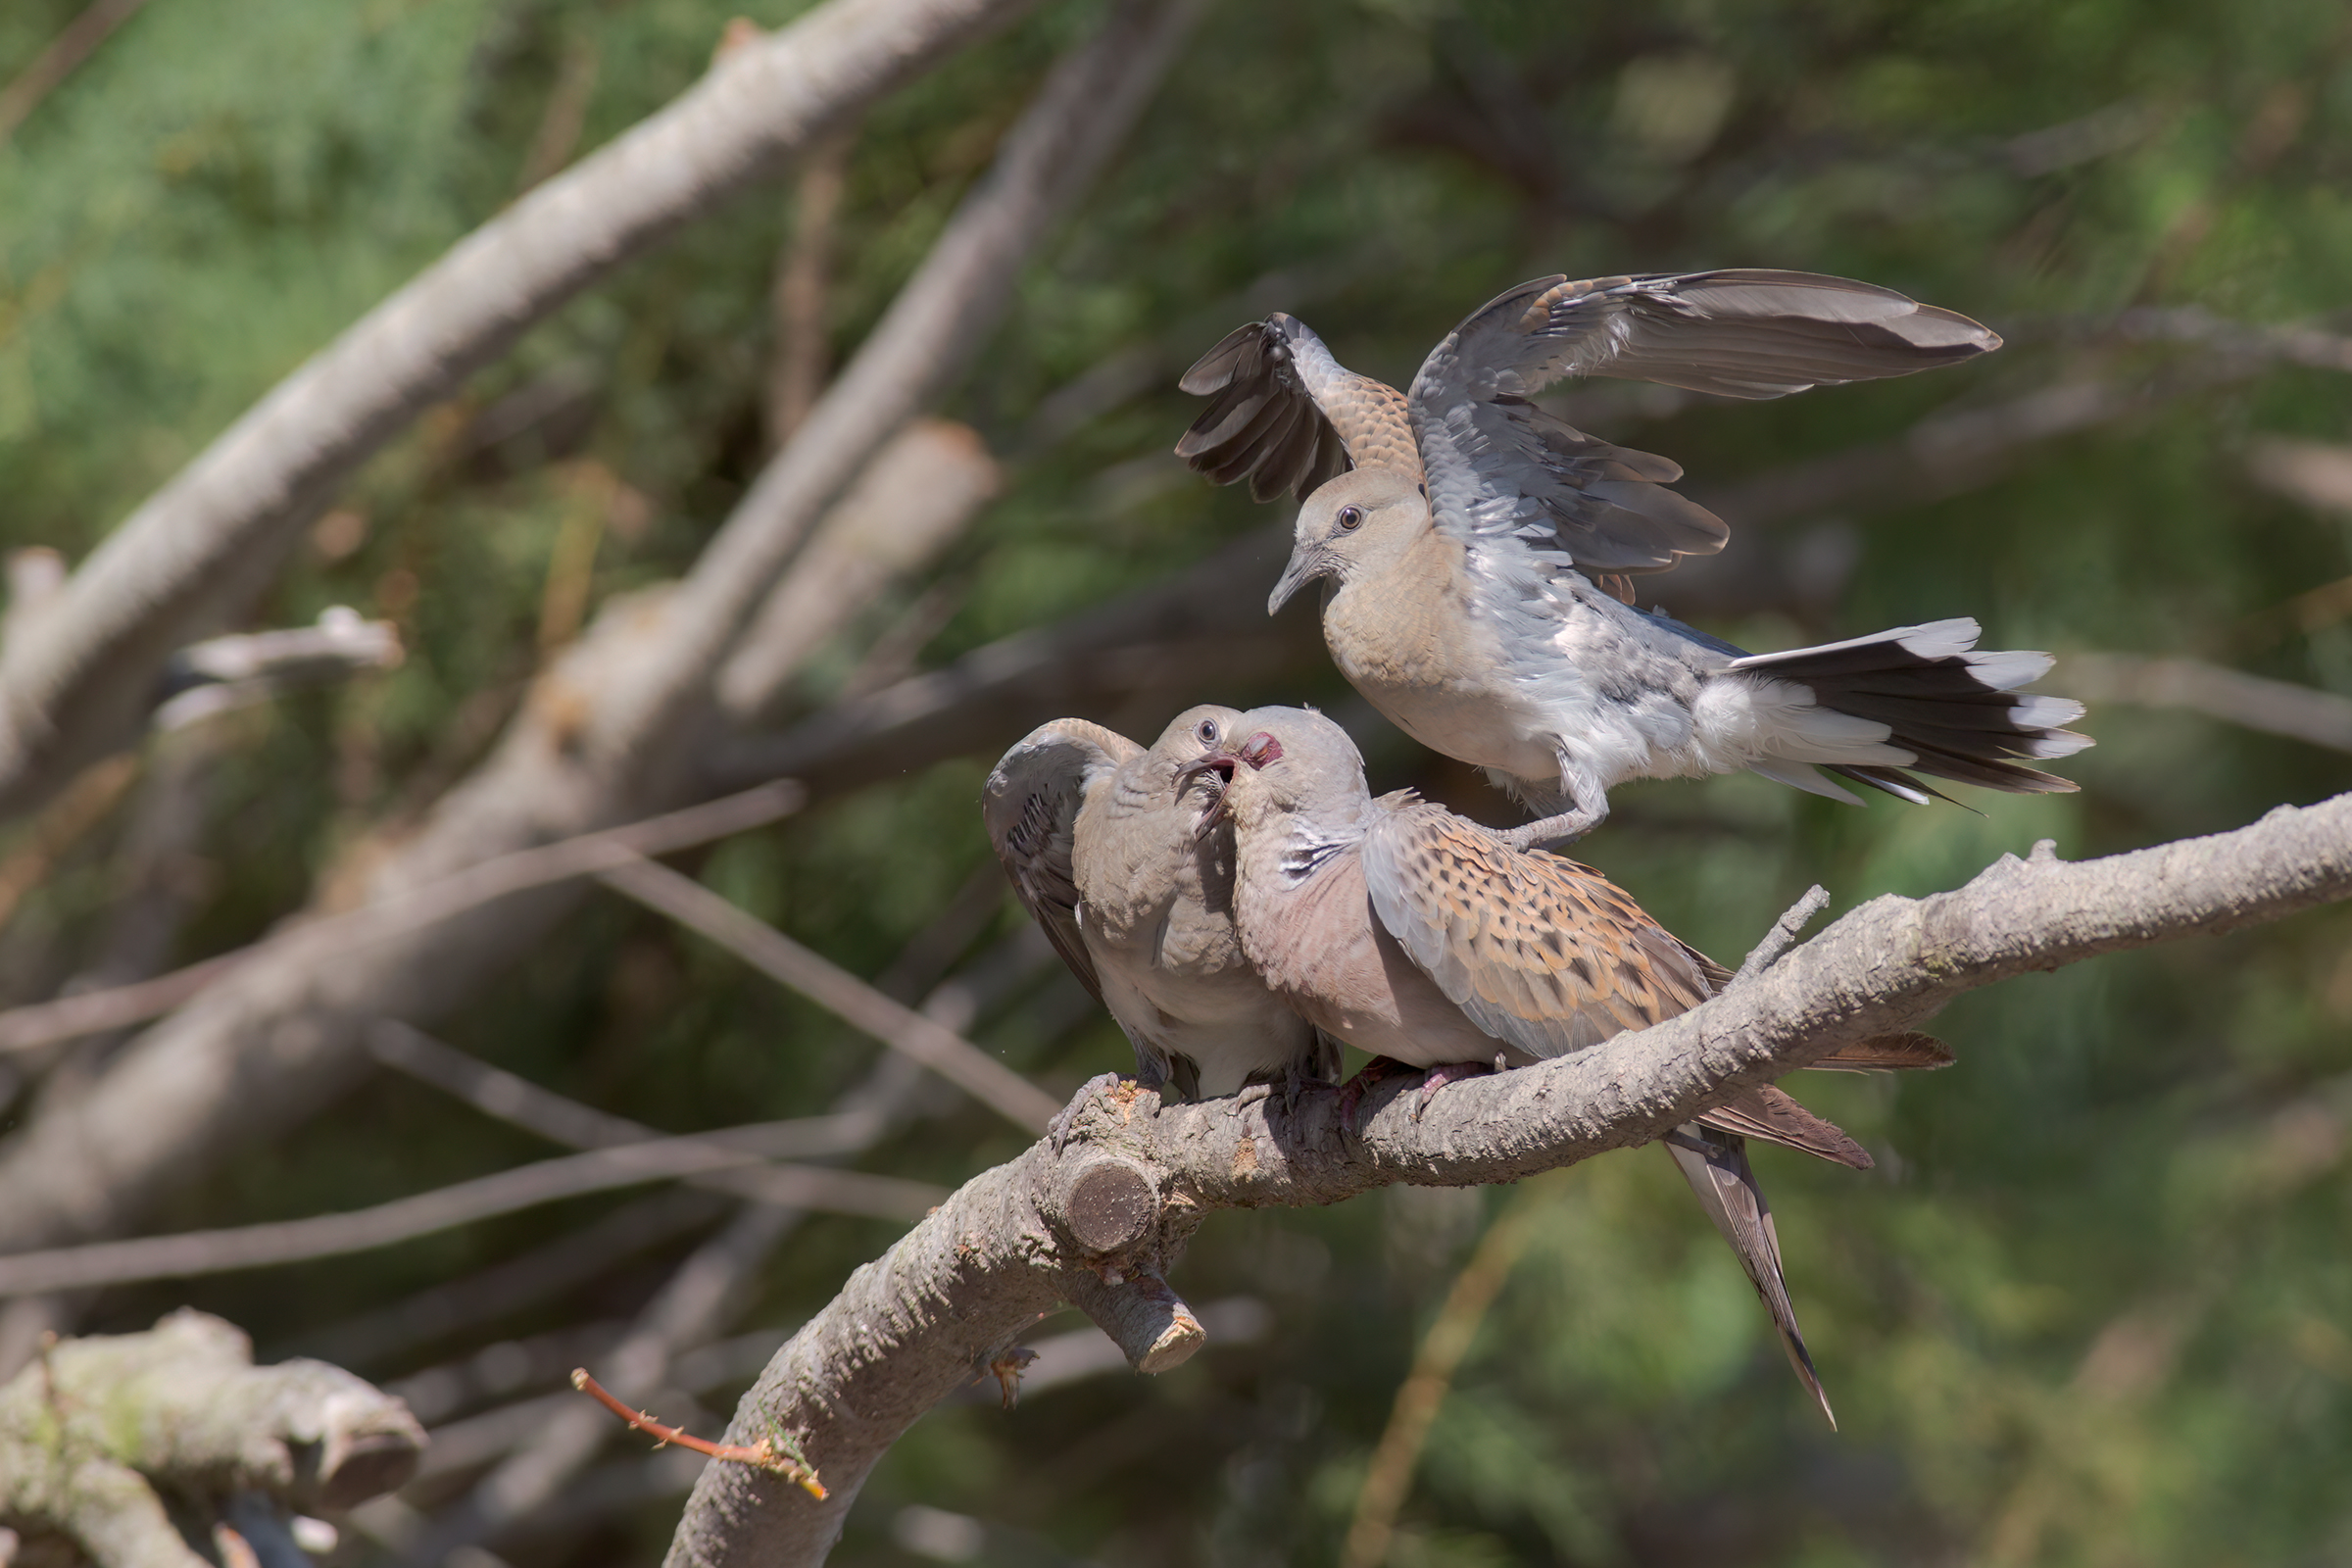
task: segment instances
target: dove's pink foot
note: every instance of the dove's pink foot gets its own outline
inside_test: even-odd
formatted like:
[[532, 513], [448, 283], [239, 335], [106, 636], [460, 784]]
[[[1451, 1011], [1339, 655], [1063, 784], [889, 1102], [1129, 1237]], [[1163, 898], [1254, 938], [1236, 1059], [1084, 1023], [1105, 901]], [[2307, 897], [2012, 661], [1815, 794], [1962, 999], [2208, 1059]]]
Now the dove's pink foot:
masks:
[[1489, 1061], [1465, 1061], [1440, 1064], [1428, 1070], [1414, 1110], [1414, 1121], [1420, 1120], [1433, 1097], [1446, 1085], [1469, 1078], [1487, 1075], [1496, 1070], [1496, 1064]]

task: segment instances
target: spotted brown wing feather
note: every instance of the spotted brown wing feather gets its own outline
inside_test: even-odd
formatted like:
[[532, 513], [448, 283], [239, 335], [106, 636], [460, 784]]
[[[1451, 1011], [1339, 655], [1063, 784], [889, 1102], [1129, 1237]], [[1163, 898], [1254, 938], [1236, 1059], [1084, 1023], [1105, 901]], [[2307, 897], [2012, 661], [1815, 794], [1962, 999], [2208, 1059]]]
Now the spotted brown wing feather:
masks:
[[1421, 461], [1401, 393], [1384, 383], [1341, 368], [1317, 335], [1295, 318], [1279, 313], [1231, 332], [1180, 379], [1181, 389], [1212, 400], [1175, 447], [1192, 467], [1223, 485], [1249, 478], [1253, 499], [1266, 502], [1287, 491], [1301, 502], [1323, 483], [1353, 466], [1385, 466], [1419, 479]]
[[1417, 803], [1385, 813], [1363, 841], [1362, 858], [1368, 893], [1381, 922], [1447, 997], [1487, 1032], [1541, 1058], [1562, 1055], [1690, 1009], [1710, 993], [1698, 959], [1597, 872], [1557, 857], [1512, 850], [1494, 835], [1434, 806]]
[[1089, 791], [1144, 749], [1100, 725], [1077, 719], [1059, 719], [1039, 727], [1006, 752], [993, 770], [984, 788], [983, 814], [991, 842], [1017, 895], [1073, 973], [1100, 1002], [1102, 986], [1079, 930], [1077, 911], [1080, 899], [1072, 864], [1072, 838], [1077, 817]]
[[1665, 488], [1681, 475], [1668, 460], [1598, 442], [1528, 401], [1563, 375], [1594, 374], [1653, 381], [1741, 399], [1773, 397], [1814, 386], [1909, 373], [1967, 359], [1998, 346], [1999, 337], [1969, 318], [1871, 284], [1817, 274], [1758, 269], [1572, 280], [1556, 275], [1518, 285], [1470, 315], [1431, 353], [1413, 381], [1408, 398], [1438, 522], [1472, 545], [1567, 561], [1591, 575], [1667, 570], [1683, 556], [1718, 551], [1729, 535], [1720, 518]]

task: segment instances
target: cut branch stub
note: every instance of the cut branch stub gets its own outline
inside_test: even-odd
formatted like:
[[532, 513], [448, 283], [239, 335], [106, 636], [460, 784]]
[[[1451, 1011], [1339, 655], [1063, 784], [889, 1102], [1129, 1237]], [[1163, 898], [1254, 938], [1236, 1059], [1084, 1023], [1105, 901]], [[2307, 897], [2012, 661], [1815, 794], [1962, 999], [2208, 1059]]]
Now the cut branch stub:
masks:
[[1160, 1207], [1152, 1175], [1136, 1161], [1113, 1155], [1100, 1155], [1081, 1162], [1063, 1186], [1059, 1206], [1068, 1233], [1088, 1254], [1100, 1255], [1114, 1252], [1143, 1241], [1154, 1228]]
[[1196, 1313], [1175, 1294], [1156, 1271], [1139, 1269], [1114, 1283], [1089, 1273], [1074, 1271], [1066, 1298], [1108, 1335], [1139, 1373], [1157, 1374], [1181, 1365], [1202, 1347], [1206, 1337]]

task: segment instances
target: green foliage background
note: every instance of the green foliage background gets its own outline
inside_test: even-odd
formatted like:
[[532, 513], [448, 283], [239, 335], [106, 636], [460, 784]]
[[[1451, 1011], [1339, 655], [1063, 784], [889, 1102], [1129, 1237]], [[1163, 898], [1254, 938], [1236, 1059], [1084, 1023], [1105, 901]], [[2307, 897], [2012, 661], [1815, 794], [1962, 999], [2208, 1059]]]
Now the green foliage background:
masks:
[[[2011, 346], [1970, 368], [1761, 405], [1674, 407], [1609, 386], [1578, 403], [1580, 423], [1685, 463], [1697, 493], [2078, 378], [2154, 386], [2207, 351], [2123, 342], [2103, 329], [2132, 305], [2192, 306], [2250, 322], [2344, 320], [2352, 296], [2352, 30], [2335, 5], [1845, 0], [1616, 6], [1507, 0], [1229, 0], [1213, 9], [1122, 160], [1030, 273], [1011, 318], [953, 405], [1011, 466], [1011, 488], [947, 559], [819, 662], [804, 704], [824, 703], [868, 644], [935, 583], [957, 596], [926, 665], [1163, 576], [1274, 516], [1166, 456], [1196, 407], [1172, 383], [1264, 278], [1355, 368], [1401, 383], [1454, 318], [1521, 277], [1738, 265], [1800, 267], [1877, 280], [1992, 321]], [[1621, 1154], [1544, 1181], [1543, 1225], [1444, 1409], [1405, 1513], [1397, 1564], [2320, 1563], [2352, 1554], [2352, 1272], [2345, 1245], [2352, 1040], [2352, 918], [2339, 909], [2250, 934], [2082, 966], [1973, 996], [1938, 1021], [1962, 1063], [1929, 1079], [1793, 1085], [1880, 1154], [1867, 1176], [1762, 1152], [1797, 1300], [1844, 1429], [1820, 1430], [1740, 1276], [1661, 1158]], [[511, 198], [565, 62], [593, 61], [582, 151], [656, 109], [698, 75], [731, 9], [712, 0], [155, 0], [0, 148], [0, 534], [77, 556], [303, 358]], [[367, 519], [357, 551], [303, 553], [256, 615], [282, 624], [342, 602], [402, 620], [411, 658], [386, 676], [242, 715], [208, 790], [205, 887], [174, 956], [190, 960], [259, 936], [364, 825], [416, 810], [481, 751], [533, 666], [548, 558], [585, 462], [614, 472], [651, 502], [643, 528], [603, 542], [598, 598], [677, 575], [758, 468], [770, 279], [791, 209], [780, 181], [571, 306], [369, 466], [341, 503]], [[944, 1407], [900, 1446], [861, 1499], [837, 1562], [906, 1563], [891, 1522], [913, 1502], [985, 1519], [991, 1562], [1329, 1563], [1413, 1343], [1497, 1195], [1396, 1193], [1330, 1211], [1218, 1216], [1184, 1267], [1190, 1298], [1261, 1297], [1276, 1327], [1158, 1381], [1100, 1378], [1023, 1403]], [[2273, 365], [1959, 476], [1940, 500], [1851, 507], [1740, 534], [1733, 552], [1823, 532], [1859, 552], [1835, 593], [1709, 627], [1761, 648], [1970, 612], [1993, 646], [2190, 655], [2352, 696], [2352, 620], [2278, 632], [2264, 612], [2352, 572], [2352, 526], [2249, 482], [2257, 442], [2343, 440], [2352, 382]], [[1838, 902], [1944, 889], [2047, 836], [2071, 858], [2214, 830], [2352, 786], [2352, 759], [2173, 710], [2097, 706], [2078, 797], [1845, 808], [1748, 778], [1635, 787], [1583, 851], [1688, 940], [1732, 958], [1812, 880]], [[634, 908], [599, 902], [446, 1032], [461, 1045], [566, 1093], [677, 1131], [817, 1110], [872, 1060], [868, 1041]], [[877, 973], [989, 863], [972, 756], [712, 853], [705, 879], [863, 975]], [[874, 111], [857, 142], [831, 327], [846, 355], [916, 263], [1047, 64], [1097, 13], [1054, 4]], [[376, 1202], [549, 1152], [405, 1081], [385, 1081], [187, 1190], [156, 1229], [237, 1223]], [[329, 1264], [106, 1294], [87, 1323], [127, 1329], [183, 1300], [224, 1313], [283, 1355], [347, 1316], [525, 1249], [612, 1205], [599, 1200]], [[82, 844], [0, 933], [6, 1001], [37, 1001], [76, 974], [118, 896], [114, 825]], [[1044, 973], [983, 1018], [979, 1038], [1057, 1091], [1127, 1059], [1115, 1027]], [[1408, 783], [1501, 821], [1502, 801], [1376, 726], [1318, 660], [1200, 700], [1329, 702], [1365, 735], [1377, 788]], [[833, 1218], [802, 1230], [766, 1270], [743, 1326], [788, 1328], [891, 1238], [885, 1225]], [[514, 1545], [516, 1564], [653, 1561], [676, 1515], [671, 1496]], [[876, 1153], [871, 1167], [953, 1183], [1012, 1152], [1012, 1135], [966, 1107]], [[685, 1243], [634, 1256], [486, 1338], [624, 1317], [656, 1288]], [[582, 388], [567, 425], [477, 451], [467, 435], [505, 395], [547, 383]], [[1160, 368], [1074, 420], [1038, 416], [1049, 395], [1123, 352]], [[80, 8], [75, 0], [0, 7], [0, 76], [12, 74]], [[480, 1332], [358, 1369], [386, 1380], [476, 1349]], [[1161, 711], [1102, 714], [1150, 735]], [[39, 1092], [10, 1080], [12, 1124]]]

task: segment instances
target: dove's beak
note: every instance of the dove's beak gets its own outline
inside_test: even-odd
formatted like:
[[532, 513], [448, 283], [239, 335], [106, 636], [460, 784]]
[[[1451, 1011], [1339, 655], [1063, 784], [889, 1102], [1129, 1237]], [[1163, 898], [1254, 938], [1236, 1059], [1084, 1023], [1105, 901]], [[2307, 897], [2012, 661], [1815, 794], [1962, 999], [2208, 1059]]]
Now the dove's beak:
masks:
[[1194, 778], [1212, 774], [1217, 781], [1211, 798], [1203, 809], [1194, 835], [1196, 844], [1204, 838], [1226, 818], [1228, 789], [1238, 764], [1236, 757], [1229, 753], [1210, 753], [1180, 769], [1177, 774], [1177, 786], [1180, 793]]
[[1303, 585], [1327, 574], [1328, 564], [1319, 543], [1301, 541], [1296, 548], [1268, 601], [1268, 615], [1276, 614]]

